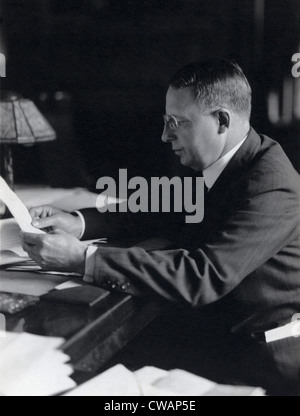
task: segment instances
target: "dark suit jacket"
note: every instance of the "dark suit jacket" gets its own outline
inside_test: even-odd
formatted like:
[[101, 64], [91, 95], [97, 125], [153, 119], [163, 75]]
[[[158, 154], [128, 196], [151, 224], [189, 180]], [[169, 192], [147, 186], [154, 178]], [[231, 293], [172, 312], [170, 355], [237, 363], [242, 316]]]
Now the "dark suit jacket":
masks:
[[[160, 229], [162, 234], [177, 240], [178, 248], [162, 251], [147, 252], [140, 248], [100, 248], [97, 254], [95, 273], [96, 283], [109, 289], [114, 285], [130, 294], [137, 295], [155, 293], [171, 301], [187, 302], [195, 308], [209, 308], [221, 313], [230, 334], [257, 338], [261, 332], [290, 323], [293, 315], [300, 312], [300, 243], [299, 176], [278, 143], [251, 130], [250, 135], [226, 168], [206, 198], [204, 221], [198, 225], [182, 225], [178, 228], [172, 216], [170, 222], [146, 215], [124, 215], [117, 220], [117, 214], [102, 214], [89, 210], [83, 211], [87, 225], [86, 238], [109, 235], [130, 234], [132, 230], [141, 230], [153, 222], [152, 230]], [[300, 372], [300, 356], [298, 366]]]

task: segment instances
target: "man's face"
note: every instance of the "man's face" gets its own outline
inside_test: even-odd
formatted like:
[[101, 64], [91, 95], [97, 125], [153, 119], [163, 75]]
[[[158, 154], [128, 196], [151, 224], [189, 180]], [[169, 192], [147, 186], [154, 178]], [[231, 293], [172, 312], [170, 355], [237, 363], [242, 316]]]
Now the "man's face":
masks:
[[188, 88], [177, 90], [169, 87], [166, 100], [166, 116], [175, 116], [179, 124], [179, 129], [173, 129], [166, 123], [162, 138], [163, 142], [172, 144], [172, 149], [177, 156], [180, 157], [181, 164], [201, 172], [210, 166], [220, 158], [225, 147], [226, 141], [225, 135], [220, 134], [219, 129], [219, 120], [215, 113], [206, 115], [201, 112], [201, 103], [197, 102], [194, 97], [192, 88]]

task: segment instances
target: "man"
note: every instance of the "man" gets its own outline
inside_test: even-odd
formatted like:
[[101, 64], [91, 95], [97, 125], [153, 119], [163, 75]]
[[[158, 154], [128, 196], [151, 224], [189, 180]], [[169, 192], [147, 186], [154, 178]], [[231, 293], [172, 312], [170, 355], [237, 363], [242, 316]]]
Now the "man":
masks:
[[[224, 60], [190, 64], [179, 71], [172, 79], [167, 93], [165, 124], [162, 141], [169, 144], [183, 165], [203, 174], [208, 191], [205, 200], [205, 220], [199, 225], [176, 225], [174, 218], [160, 233], [172, 239], [178, 245], [175, 249], [146, 251], [141, 248], [87, 248], [78, 238], [86, 239], [130, 233], [134, 219], [138, 220], [136, 229], [149, 222], [129, 214], [118, 219], [117, 214], [101, 214], [94, 210], [87, 210], [71, 215], [49, 207], [36, 208], [31, 212], [36, 228], [52, 227], [54, 233], [43, 236], [24, 234], [23, 247], [45, 269], [56, 269], [82, 273], [86, 280], [111, 290], [119, 290], [136, 296], [157, 294], [168, 300], [191, 304], [199, 317], [204, 310], [210, 318], [200, 322], [206, 322], [214, 339], [213, 345], [220, 353], [214, 354], [225, 363], [230, 364], [217, 381], [258, 385], [267, 389], [270, 394], [300, 395], [300, 340], [291, 321], [296, 319], [300, 311], [299, 178], [280, 146], [269, 138], [257, 134], [250, 126], [251, 104], [251, 88], [240, 66]], [[267, 343], [274, 328], [279, 328], [276, 341]], [[207, 342], [200, 334], [195, 350]], [[218, 321], [222, 321], [222, 330], [218, 329]], [[288, 324], [288, 335], [283, 328]]]

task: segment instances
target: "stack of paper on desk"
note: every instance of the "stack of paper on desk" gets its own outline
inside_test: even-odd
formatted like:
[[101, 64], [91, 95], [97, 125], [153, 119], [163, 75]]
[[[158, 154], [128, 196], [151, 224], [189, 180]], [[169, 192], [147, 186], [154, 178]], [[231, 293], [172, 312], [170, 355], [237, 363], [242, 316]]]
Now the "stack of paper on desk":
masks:
[[67, 364], [70, 360], [68, 356], [57, 349], [64, 343], [63, 339], [40, 337], [28, 334], [13, 334], [0, 332], [0, 395], [7, 396], [50, 396], [57, 395], [76, 387], [76, 384], [70, 377], [73, 372], [72, 368]]
[[0, 220], [0, 266], [19, 263], [29, 260], [28, 254], [22, 249], [20, 237], [21, 230], [15, 219], [9, 219], [5, 220]]

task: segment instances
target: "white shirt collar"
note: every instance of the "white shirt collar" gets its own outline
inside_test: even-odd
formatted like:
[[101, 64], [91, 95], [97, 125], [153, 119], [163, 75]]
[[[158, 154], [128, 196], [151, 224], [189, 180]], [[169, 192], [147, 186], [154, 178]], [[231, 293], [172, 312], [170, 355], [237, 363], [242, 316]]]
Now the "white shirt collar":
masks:
[[220, 159], [218, 160], [212, 165], [203, 171], [204, 180], [206, 185], [209, 190], [212, 188], [218, 179], [229, 163], [238, 151], [242, 146], [250, 134], [248, 133], [246, 137], [236, 146], [229, 152]]

